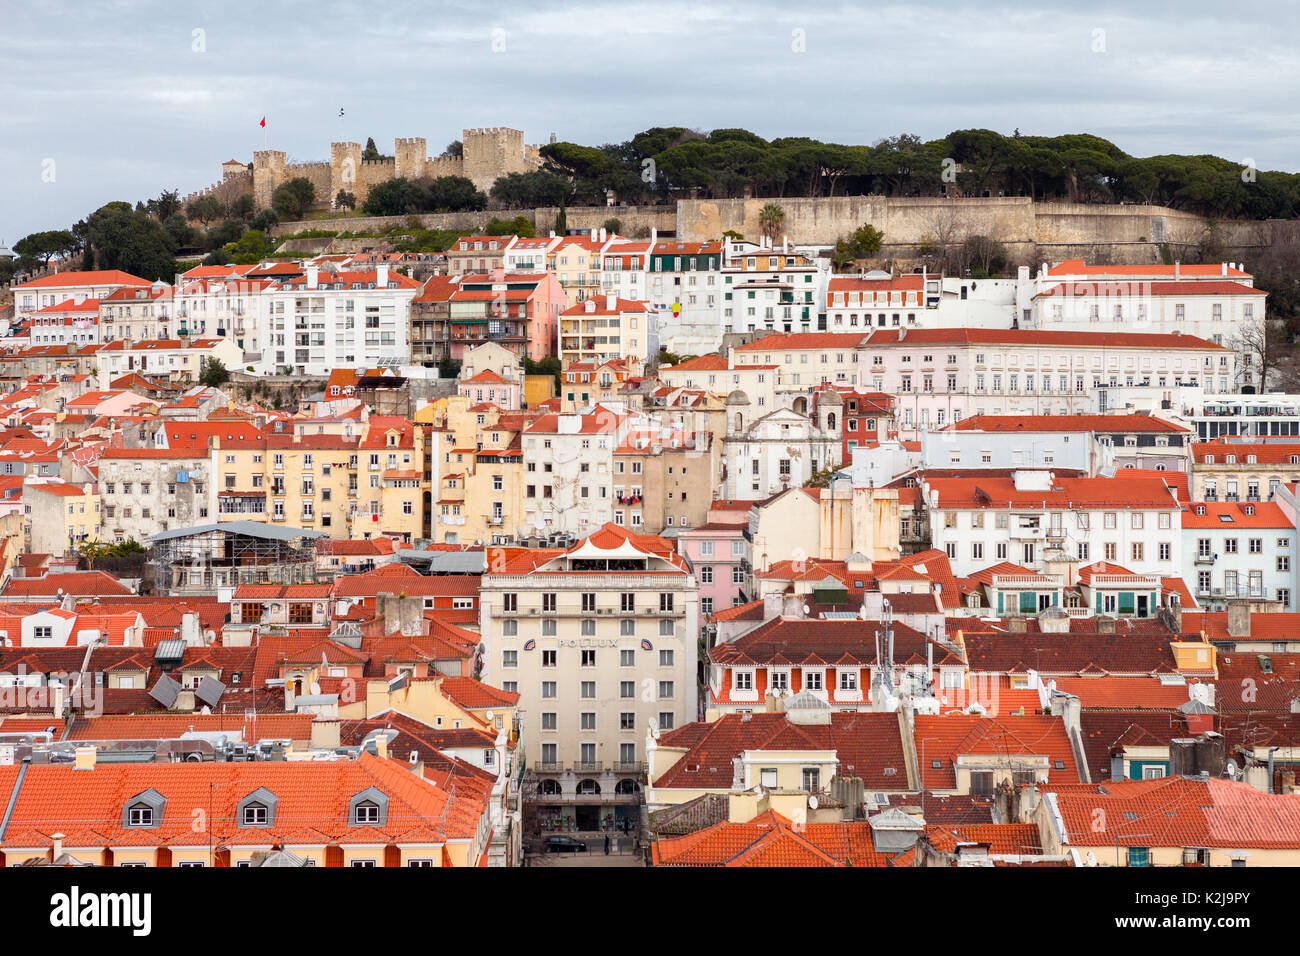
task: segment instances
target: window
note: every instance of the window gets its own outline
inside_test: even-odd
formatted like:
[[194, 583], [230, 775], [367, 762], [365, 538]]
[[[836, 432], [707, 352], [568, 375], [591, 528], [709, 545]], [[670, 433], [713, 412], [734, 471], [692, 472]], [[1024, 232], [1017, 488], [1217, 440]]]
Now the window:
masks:
[[[1129, 846], [1127, 853], [1127, 865], [1133, 867], [1146, 867], [1150, 866], [1149, 847], [1135, 847]], [[1183, 306], [1176, 306], [1180, 311]]]
[[583, 699], [595, 699], [596, 695], [596, 681], [582, 681], [580, 684], [580, 697]]
[[628, 680], [620, 681], [620, 699], [631, 699], [635, 697], [635, 682]]
[[542, 681], [542, 697], [546, 699], [553, 699], [557, 697], [557, 685], [555, 681]]
[[557, 666], [557, 651], [553, 649], [548, 649], [541, 652], [542, 667], [553, 667]]
[[137, 804], [129, 809], [129, 826], [134, 827], [152, 827], [154, 823], [154, 811], [152, 807]]
[[674, 682], [670, 680], [666, 681], [662, 680], [658, 682], [658, 695], [660, 699], [673, 699], [675, 691]]
[[[356, 805], [355, 810], [355, 822], [360, 825], [375, 825], [379, 823], [380, 818], [379, 807], [375, 803], [369, 802], [361, 802]], [[366, 861], [369, 865], [373, 865], [373, 861]], [[354, 865], [364, 861], [355, 861]]]
[[260, 803], [250, 803], [243, 808], [243, 814], [242, 823], [244, 827], [259, 826], [266, 826], [269, 821], [268, 807]]

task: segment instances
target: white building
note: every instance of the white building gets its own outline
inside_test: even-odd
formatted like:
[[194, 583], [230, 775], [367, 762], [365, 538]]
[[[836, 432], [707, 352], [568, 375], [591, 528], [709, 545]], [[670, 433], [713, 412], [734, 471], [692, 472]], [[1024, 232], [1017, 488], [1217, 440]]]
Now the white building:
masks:
[[[1031, 280], [1027, 269], [1021, 268], [1017, 304], [1021, 327], [1081, 331], [1115, 330], [1189, 335], [1240, 350], [1243, 330], [1250, 329], [1257, 335], [1264, 327], [1266, 293], [1253, 287], [1253, 277], [1233, 263], [1198, 265], [1151, 265], [1087, 266], [1080, 260], [1068, 260], [1050, 268], [1043, 266]], [[1261, 387], [1244, 351], [1236, 369], [1240, 377], [1223, 382], [1219, 374], [1205, 383], [1206, 391], [1234, 391], [1247, 387]]]
[[545, 533], [567, 532], [576, 535], [587, 534], [612, 520], [613, 510], [614, 454], [636, 421], [620, 409], [598, 405], [593, 413], [582, 415], [543, 415], [527, 426], [522, 437], [524, 468], [523, 485], [524, 529]]
[[147, 288], [152, 284], [147, 280], [119, 270], [98, 270], [94, 271], [56, 273], [13, 286], [15, 317], [18, 322], [27, 319], [41, 309], [70, 300], [78, 302], [88, 299], [100, 299], [119, 289], [128, 287]]
[[[485, 636], [482, 680], [518, 694], [523, 747], [529, 768], [542, 777], [541, 795], [568, 797], [568, 811], [578, 811], [577, 828], [599, 830], [605, 815], [639, 792], [636, 782], [645, 765], [644, 741], [647, 728], [672, 729], [698, 718], [697, 677], [699, 623], [698, 584], [688, 564], [665, 539], [632, 533], [608, 523], [568, 550], [527, 550], [482, 576], [479, 601], [481, 633]], [[587, 800], [572, 801], [573, 794], [588, 794]]]
[[725, 475], [723, 498], [743, 500], [762, 500], [788, 488], [802, 486], [818, 471], [840, 464], [842, 446], [839, 435], [813, 419], [789, 409], [780, 409], [752, 420], [741, 429], [733, 430], [733, 421], [744, 420], [742, 407], [749, 407], [743, 395], [735, 393], [728, 400], [728, 427], [723, 448]]
[[822, 321], [828, 284], [831, 280], [831, 260], [792, 247], [787, 239], [778, 247], [765, 238], [760, 243], [731, 239], [724, 243], [722, 319], [727, 332], [810, 332], [824, 328]]
[[1182, 515], [1183, 559], [1182, 577], [1200, 605], [1210, 611], [1225, 611], [1227, 600], [1237, 598], [1281, 601], [1285, 610], [1291, 610], [1295, 596], [1297, 535], [1294, 520], [1275, 502], [1210, 502], [1193, 502]]
[[921, 496], [928, 511], [932, 547], [947, 551], [954, 575], [963, 576], [1005, 560], [1036, 571], [1059, 574], [1073, 566], [1099, 561], [1118, 563], [1136, 574], [1181, 575], [1183, 567], [1179, 502], [1174, 485], [1159, 477], [1065, 478], [1048, 471], [1024, 469], [1005, 477], [925, 478]]
[[259, 371], [270, 372], [288, 370], [301, 375], [326, 375], [336, 367], [371, 367], [409, 363], [409, 305], [422, 288], [421, 284], [382, 265], [368, 271], [334, 272], [309, 264], [304, 276], [274, 282], [265, 292], [264, 331], [260, 334], [261, 356]]

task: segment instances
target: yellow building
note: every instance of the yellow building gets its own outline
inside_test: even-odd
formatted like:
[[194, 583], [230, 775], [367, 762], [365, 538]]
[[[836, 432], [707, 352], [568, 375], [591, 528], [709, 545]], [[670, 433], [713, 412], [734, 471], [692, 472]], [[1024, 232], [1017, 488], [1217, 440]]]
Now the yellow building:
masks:
[[424, 535], [424, 494], [425, 432], [409, 420], [393, 416], [373, 416], [368, 420], [366, 434], [361, 440], [356, 512], [351, 517], [351, 537], [373, 537], [379, 534], [410, 543]]
[[97, 487], [94, 483], [80, 484], [61, 482], [25, 483], [23, 490], [24, 510], [26, 518], [26, 550], [30, 553], [47, 553], [61, 556], [74, 554], [83, 542], [98, 540], [100, 533], [100, 498]]

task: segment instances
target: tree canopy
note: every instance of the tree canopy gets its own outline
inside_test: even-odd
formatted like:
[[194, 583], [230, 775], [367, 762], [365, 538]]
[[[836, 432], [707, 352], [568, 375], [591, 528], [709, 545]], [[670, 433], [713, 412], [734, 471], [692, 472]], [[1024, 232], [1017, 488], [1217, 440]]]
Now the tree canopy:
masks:
[[293, 220], [301, 218], [302, 214], [316, 201], [315, 188], [306, 177], [296, 177], [276, 188], [272, 195], [272, 208], [282, 220]]
[[110, 202], [93, 213], [86, 221], [87, 245], [93, 249], [97, 268], [107, 270], [118, 269], [151, 280], [174, 281], [176, 273], [175, 254], [177, 247], [176, 239], [155, 219], [145, 212], [138, 212], [127, 202]]
[[385, 216], [430, 212], [478, 211], [486, 208], [487, 198], [468, 178], [457, 176], [415, 179], [395, 178], [376, 184], [370, 191], [362, 207], [368, 215]]
[[870, 145], [833, 144], [805, 137], [763, 138], [744, 129], [718, 129], [708, 133], [674, 126], [645, 130], [624, 143], [591, 146], [562, 141], [541, 147], [542, 170], [503, 177], [492, 187], [491, 199], [510, 208], [559, 204], [561, 189], [571, 205], [603, 202], [608, 189], [622, 202], [641, 203], [671, 200], [687, 190], [706, 198], [737, 197], [746, 194], [777, 198], [845, 195], [932, 196], [954, 191], [961, 195], [1009, 195], [1092, 203], [1136, 202], [1165, 205], [1205, 215], [1232, 218], [1294, 218], [1300, 210], [1300, 174], [1254, 170], [1212, 155], [1133, 157], [1105, 139], [1087, 133], [1049, 137], [1009, 135], [986, 129], [963, 129], [927, 143], [911, 133], [883, 138]]

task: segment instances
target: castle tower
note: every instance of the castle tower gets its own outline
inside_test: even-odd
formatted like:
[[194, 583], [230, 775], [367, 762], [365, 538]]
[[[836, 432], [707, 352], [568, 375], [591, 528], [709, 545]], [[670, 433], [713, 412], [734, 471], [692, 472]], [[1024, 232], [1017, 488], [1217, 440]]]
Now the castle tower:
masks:
[[356, 193], [360, 175], [363, 147], [356, 142], [337, 142], [330, 145], [330, 192], [328, 196], [317, 198], [333, 203], [340, 190], [358, 195], [358, 199], [363, 198]]
[[503, 127], [464, 130], [462, 138], [465, 176], [471, 179], [478, 188], [487, 191], [497, 179], [510, 173], [530, 171], [538, 166], [540, 161], [526, 154], [522, 131]]
[[427, 149], [427, 141], [424, 137], [395, 138], [394, 154], [395, 158], [395, 178], [416, 179], [426, 175]]
[[273, 190], [286, 181], [285, 172], [287, 157], [285, 151], [275, 150], [260, 150], [254, 152], [253, 191], [255, 208], [262, 209], [271, 208]]

